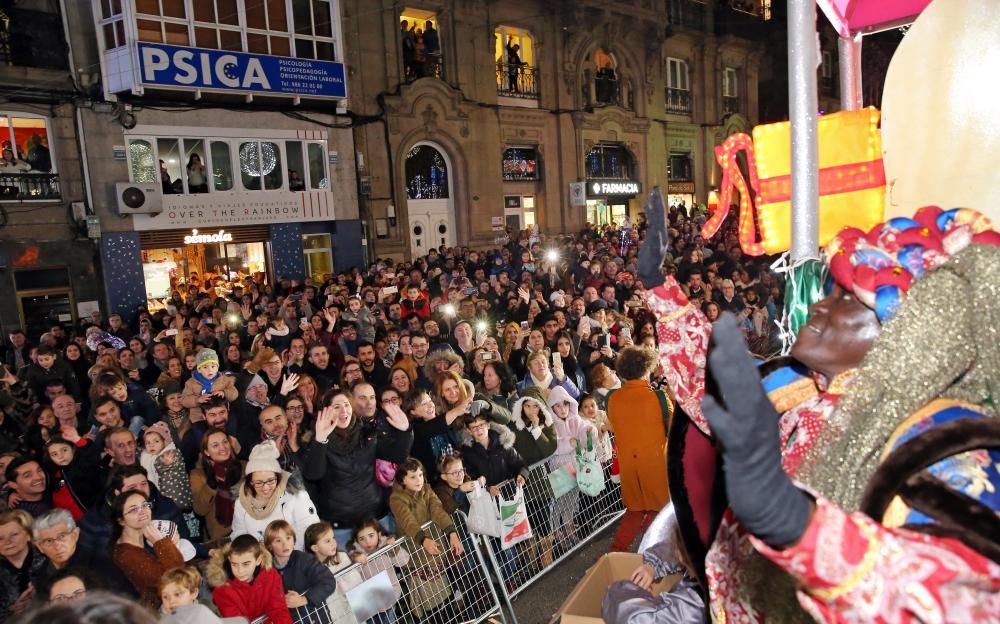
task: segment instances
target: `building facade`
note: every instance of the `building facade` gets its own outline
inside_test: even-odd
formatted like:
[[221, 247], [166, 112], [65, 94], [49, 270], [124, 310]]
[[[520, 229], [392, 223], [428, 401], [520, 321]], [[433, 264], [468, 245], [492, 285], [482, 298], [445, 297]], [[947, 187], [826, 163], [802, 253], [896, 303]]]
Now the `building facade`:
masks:
[[747, 130], [757, 119], [757, 85], [769, 2], [670, 0], [472, 2], [460, 0], [427, 0], [411, 3], [344, 0], [343, 16], [350, 108], [357, 116], [378, 120], [354, 127], [358, 166], [360, 215], [372, 237], [376, 254], [411, 258], [443, 244], [494, 244], [507, 226], [516, 230], [538, 225], [543, 232], [563, 232], [638, 216], [644, 191], [658, 185], [667, 190], [672, 203], [703, 203], [719, 178], [713, 150], [730, 133]]
[[85, 232], [86, 190], [79, 144], [79, 120], [74, 102], [84, 87], [74, 84], [71, 56], [66, 43], [67, 26], [57, 0], [28, 0], [6, 4], [0, 11], [0, 139], [3, 152], [0, 156], [0, 323], [5, 331], [22, 327], [35, 336], [60, 323], [69, 324], [98, 305], [101, 299], [97, 247]]
[[82, 27], [71, 39], [80, 66], [93, 68], [100, 79], [100, 96], [81, 104], [82, 144], [87, 152], [93, 201], [108, 310], [131, 316], [138, 306], [160, 307], [173, 291], [198, 282], [208, 273], [233, 277], [254, 275], [271, 285], [283, 279], [323, 281], [324, 276], [365, 262], [364, 236], [358, 216], [352, 121], [347, 113], [340, 12], [338, 0], [94, 0], [90, 3], [66, 4], [72, 22]]

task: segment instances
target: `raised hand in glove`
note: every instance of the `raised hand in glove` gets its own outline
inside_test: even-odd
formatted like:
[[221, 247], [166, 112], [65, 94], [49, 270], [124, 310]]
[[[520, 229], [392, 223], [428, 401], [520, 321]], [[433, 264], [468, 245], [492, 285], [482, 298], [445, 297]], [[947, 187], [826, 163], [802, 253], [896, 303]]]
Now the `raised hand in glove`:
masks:
[[472, 402], [470, 408], [470, 414], [474, 417], [478, 416], [481, 412], [490, 412], [492, 407], [488, 401], [478, 399], [473, 401]]
[[754, 535], [772, 547], [780, 549], [797, 543], [807, 527], [814, 504], [808, 494], [796, 487], [781, 466], [780, 438], [778, 424], [779, 416], [765, 393], [734, 316], [726, 312], [713, 326], [709, 368], [716, 381], [724, 406], [708, 395], [702, 402], [702, 409], [721, 448], [724, 457], [725, 479], [730, 506], [743, 525]]
[[664, 281], [662, 266], [669, 249], [669, 241], [668, 237], [666, 211], [660, 190], [658, 186], [649, 193], [648, 201], [645, 206], [645, 211], [647, 222], [646, 239], [638, 253], [638, 275], [645, 289], [649, 289], [662, 285]]

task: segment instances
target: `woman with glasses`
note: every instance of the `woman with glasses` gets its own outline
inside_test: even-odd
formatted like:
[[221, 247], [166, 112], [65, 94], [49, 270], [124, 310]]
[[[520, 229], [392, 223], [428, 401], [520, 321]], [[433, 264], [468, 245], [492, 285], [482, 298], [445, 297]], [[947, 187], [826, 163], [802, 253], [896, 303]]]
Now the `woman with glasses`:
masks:
[[235, 538], [241, 535], [249, 534], [262, 541], [267, 525], [276, 520], [285, 520], [294, 528], [296, 537], [295, 550], [303, 551], [303, 541], [306, 529], [320, 520], [316, 513], [316, 507], [300, 479], [283, 470], [279, 462], [279, 450], [272, 439], [253, 447], [244, 471], [244, 478], [234, 509], [231, 538]]
[[22, 612], [30, 603], [33, 598], [33, 587], [39, 586], [39, 576], [46, 566], [47, 558], [31, 547], [31, 535], [32, 517], [22, 509], [0, 513], [0, 621], [5, 621], [12, 616]]
[[176, 526], [170, 526], [165, 536], [152, 520], [152, 505], [144, 492], [133, 490], [118, 495], [112, 503], [112, 517], [114, 521], [114, 544], [112, 554], [114, 562], [139, 593], [143, 604], [154, 609], [159, 608], [160, 600], [158, 589], [159, 579], [166, 570], [184, 565], [185, 561], [178, 547], [180, 537]]

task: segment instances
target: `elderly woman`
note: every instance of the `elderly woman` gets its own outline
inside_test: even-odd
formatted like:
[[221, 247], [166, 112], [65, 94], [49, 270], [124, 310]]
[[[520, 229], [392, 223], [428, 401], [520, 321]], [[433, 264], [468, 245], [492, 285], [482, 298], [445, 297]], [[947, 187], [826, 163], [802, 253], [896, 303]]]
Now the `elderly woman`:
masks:
[[549, 362], [549, 354], [544, 350], [531, 352], [526, 361], [527, 374], [517, 385], [518, 394], [524, 397], [525, 389], [532, 387], [538, 387], [542, 392], [544, 396], [548, 396], [550, 390], [557, 387], [562, 387], [572, 398], [576, 399], [580, 396], [580, 391], [573, 381], [567, 377], [561, 362], [557, 361], [550, 369]]
[[377, 431], [374, 419], [360, 419], [354, 415], [350, 396], [346, 391], [328, 393], [321, 403], [326, 405], [317, 413], [313, 446], [304, 462], [303, 475], [306, 479], [319, 481], [320, 496], [317, 502], [321, 517], [333, 525], [336, 538], [340, 544], [350, 543], [352, 529], [366, 518], [375, 517], [389, 530], [394, 529], [381, 488], [376, 479], [376, 458], [399, 464], [408, 457], [413, 443], [413, 436], [408, 419], [400, 407], [394, 404], [383, 404], [382, 409], [386, 415], [384, 428]]
[[0, 513], [0, 621], [5, 621], [24, 610], [33, 598], [33, 588], [39, 585], [40, 577], [48, 560], [31, 546], [31, 537], [32, 517], [22, 509]]
[[114, 530], [113, 561], [140, 594], [142, 603], [155, 610], [160, 604], [158, 585], [160, 578], [166, 570], [184, 565], [185, 560], [177, 546], [180, 536], [175, 526], [166, 536], [154, 525], [152, 517], [152, 505], [143, 491], [133, 490], [120, 493], [112, 503], [112, 518], [115, 523]]
[[193, 505], [195, 513], [204, 519], [209, 540], [221, 540], [230, 535], [234, 515], [235, 503], [244, 474], [244, 463], [237, 458], [230, 436], [223, 429], [213, 428], [205, 432], [202, 439], [199, 461], [189, 474], [193, 498]]
[[262, 541], [267, 525], [276, 520], [285, 520], [295, 529], [297, 550], [303, 550], [304, 531], [311, 525], [319, 521], [314, 504], [304, 486], [296, 477], [282, 469], [278, 461], [279, 451], [273, 440], [269, 440], [254, 447], [244, 470], [244, 478], [234, 510], [231, 538], [249, 534]]

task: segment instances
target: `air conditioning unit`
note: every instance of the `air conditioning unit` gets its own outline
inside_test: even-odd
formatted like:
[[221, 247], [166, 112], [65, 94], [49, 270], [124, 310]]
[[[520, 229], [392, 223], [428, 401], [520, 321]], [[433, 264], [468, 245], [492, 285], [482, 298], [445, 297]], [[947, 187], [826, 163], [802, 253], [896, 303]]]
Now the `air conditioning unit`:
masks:
[[119, 215], [140, 214], [158, 214], [162, 212], [162, 192], [160, 184], [124, 183], [116, 183], [116, 201]]

